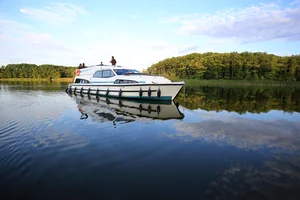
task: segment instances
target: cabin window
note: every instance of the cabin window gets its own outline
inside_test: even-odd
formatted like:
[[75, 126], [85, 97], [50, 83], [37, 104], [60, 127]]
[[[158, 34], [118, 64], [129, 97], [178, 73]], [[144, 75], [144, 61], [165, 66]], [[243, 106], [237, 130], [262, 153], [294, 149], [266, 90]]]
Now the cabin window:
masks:
[[107, 78], [115, 76], [115, 74], [110, 70], [101, 70], [103, 71], [98, 71], [92, 76], [95, 78]]
[[75, 83], [90, 83], [90, 81], [83, 79], [77, 79], [76, 78]]
[[98, 71], [92, 76], [95, 78], [102, 78], [102, 71]]
[[117, 75], [121, 75], [133, 73], [136, 74], [136, 73], [140, 73], [140, 72], [134, 69], [114, 69], [114, 71]]
[[107, 78], [115, 76], [113, 72], [110, 70], [103, 70], [102, 78]]
[[116, 84], [124, 84], [135, 83], [139, 83], [137, 81], [131, 80], [122, 80], [118, 79], [113, 83]]

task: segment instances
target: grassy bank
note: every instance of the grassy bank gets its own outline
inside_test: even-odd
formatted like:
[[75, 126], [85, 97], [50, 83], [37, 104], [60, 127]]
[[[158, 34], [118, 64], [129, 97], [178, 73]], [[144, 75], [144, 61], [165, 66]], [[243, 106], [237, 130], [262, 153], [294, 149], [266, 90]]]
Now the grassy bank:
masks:
[[[255, 81], [235, 80], [211, 80], [191, 79], [184, 79], [185, 82], [187, 86], [239, 86], [243, 87], [248, 86], [275, 86], [286, 87], [284, 86], [300, 87], [300, 81]], [[26, 82], [35, 81], [45, 81], [50, 82], [50, 79], [45, 79], [25, 78], [7, 78], [3, 79], [0, 79], [0, 83], [2, 81], [28, 81]], [[57, 79], [52, 79], [52, 82], [73, 82], [73, 78], [59, 78]], [[183, 80], [175, 79], [177, 80], [172, 80], [175, 81], [181, 81]]]
[[[34, 81], [46, 81], [50, 82], [50, 78], [49, 80], [48, 78], [46, 79], [29, 78], [2, 78], [4, 79], [0, 79], [0, 83], [2, 81], [25, 81], [29, 82]], [[54, 79], [54, 77], [51, 81], [54, 82], [54, 81], [57, 82], [73, 82], [73, 79], [75, 78], [60, 78]]]
[[242, 87], [249, 86], [265, 86], [284, 87], [288, 86], [293, 87], [300, 87], [300, 81], [255, 81], [235, 80], [208, 80], [190, 79], [184, 79], [184, 80], [187, 86], [231, 86], [238, 86]]

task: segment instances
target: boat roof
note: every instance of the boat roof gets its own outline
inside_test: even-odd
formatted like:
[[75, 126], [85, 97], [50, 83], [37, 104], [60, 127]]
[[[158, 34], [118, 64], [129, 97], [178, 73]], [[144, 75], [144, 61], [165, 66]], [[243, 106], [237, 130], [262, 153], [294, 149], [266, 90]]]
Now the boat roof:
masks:
[[81, 69], [91, 68], [95, 68], [100, 69], [98, 68], [105, 69], [135, 69], [133, 68], [127, 67], [116, 65], [117, 66], [109, 65], [102, 65], [98, 64], [100, 65], [93, 65], [87, 66], [84, 68]]

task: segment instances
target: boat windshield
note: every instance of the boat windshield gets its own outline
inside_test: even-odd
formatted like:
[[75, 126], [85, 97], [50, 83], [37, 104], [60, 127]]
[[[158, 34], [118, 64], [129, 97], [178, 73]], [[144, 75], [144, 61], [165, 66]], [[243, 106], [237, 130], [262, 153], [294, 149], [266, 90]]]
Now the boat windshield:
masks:
[[134, 69], [113, 69], [116, 74], [118, 75], [122, 75], [132, 73], [140, 73], [140, 72]]

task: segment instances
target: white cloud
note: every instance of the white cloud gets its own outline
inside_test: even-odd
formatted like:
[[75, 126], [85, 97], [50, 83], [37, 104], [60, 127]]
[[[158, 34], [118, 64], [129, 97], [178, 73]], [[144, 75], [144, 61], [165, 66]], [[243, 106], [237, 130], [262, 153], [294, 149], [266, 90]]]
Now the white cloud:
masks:
[[60, 24], [65, 22], [69, 22], [74, 20], [80, 15], [84, 15], [88, 14], [85, 10], [85, 9], [79, 6], [73, 4], [67, 3], [53, 3], [48, 6], [44, 6], [43, 8], [37, 8], [25, 7], [20, 9], [20, 12], [34, 19], [48, 22], [55, 25], [55, 24], [59, 23]]
[[[0, 13], [0, 42], [5, 48], [0, 49], [0, 65], [5, 65], [11, 63], [16, 63], [23, 62], [39, 64], [49, 63], [63, 65], [77, 65], [82, 54], [82, 50], [74, 48], [75, 47], [66, 44], [64, 40], [61, 41], [57, 38], [47, 32], [38, 30], [37, 28], [28, 24], [13, 19], [4, 14]], [[73, 20], [80, 14], [87, 14], [83, 9], [72, 4], [61, 4], [57, 3], [47, 7], [43, 7], [42, 9], [22, 8], [21, 12], [36, 19], [43, 20], [56, 24], [60, 24], [63, 22], [68, 22]]]
[[[195, 51], [206, 51], [207, 48], [200, 48], [196, 45], [190, 45], [186, 44], [182, 45], [176, 45], [164, 41], [152, 40], [148, 38], [137, 38], [131, 35], [120, 35], [113, 38], [113, 43], [109, 36], [99, 38], [96, 33], [100, 31], [95, 29], [84, 32], [81, 34], [81, 38], [78, 38], [76, 43], [72, 44], [66, 44], [64, 40], [60, 41], [52, 35], [44, 32], [40, 32], [25, 24], [11, 20], [6, 23], [4, 28], [5, 32], [1, 34], [0, 43], [8, 47], [4, 49], [0, 49], [1, 58], [0, 61], [0, 65], [12, 63], [25, 62], [40, 64], [49, 63], [63, 65], [71, 65], [75, 66], [83, 62], [87, 65], [93, 65], [102, 62], [108, 65], [111, 56], [115, 56], [119, 65], [135, 68], [142, 70], [166, 58], [181, 55]], [[214, 47], [214, 45], [210, 44], [210, 48]]]
[[[38, 64], [49, 63], [63, 65], [71, 65], [75, 66], [83, 62], [87, 65], [97, 64], [101, 61], [108, 64], [112, 54], [116, 57], [118, 64], [142, 70], [161, 60], [178, 54], [179, 47], [164, 42], [153, 40], [149, 40], [149, 38], [137, 38], [131, 35], [117, 35], [112, 39], [110, 35], [105, 38], [97, 36], [100, 31], [99, 29], [95, 29], [84, 31], [77, 36], [76, 43], [72, 43], [65, 40], [60, 40], [47, 32], [37, 30], [37, 27], [30, 26], [20, 21], [10, 20], [5, 19], [0, 16], [0, 22], [3, 22], [0, 30], [5, 30], [0, 32], [1, 36], [0, 43], [8, 47], [0, 50], [1, 57], [0, 63], [5, 65], [11, 63], [25, 62]], [[20, 11], [24, 14], [38, 20], [46, 21], [54, 24], [58, 23], [71, 21], [76, 18], [79, 14], [87, 14], [84, 10], [70, 4], [52, 4], [52, 7], [34, 8], [22, 8]]]
[[[113, 45], [111, 42], [104, 39], [93, 40], [91, 43], [86, 42], [79, 46], [83, 49], [85, 49], [83, 56], [87, 64], [97, 64], [101, 61], [105, 64], [109, 64], [110, 57], [114, 55], [117, 61], [117, 65], [120, 65], [140, 69], [138, 70], [144, 69], [157, 62], [168, 57], [170, 57], [177, 53], [178, 49], [174, 46], [166, 43], [165, 42], [153, 41], [140, 38], [136, 38], [132, 36], [128, 35], [121, 35], [114, 39]], [[114, 44], [118, 44], [116, 46]]]
[[300, 6], [299, 1], [294, 1], [292, 6], [283, 8], [274, 3], [266, 4], [262, 4], [238, 10], [232, 9], [218, 12], [214, 14], [197, 14], [178, 16], [165, 20], [165, 22], [170, 22], [179, 23], [181, 27], [180, 28], [179, 33], [184, 34], [204, 35], [217, 38], [235, 38], [242, 42], [251, 42], [262, 41], [279, 40], [296, 41], [300, 40]]
[[[0, 49], [0, 54], [2, 55], [0, 60], [1, 64], [5, 64], [22, 62], [26, 62], [38, 64], [49, 63], [58, 64], [57, 59], [63, 55], [67, 56], [70, 50], [50, 35], [48, 34], [33, 32], [28, 32], [16, 37], [13, 37], [7, 34], [3, 38], [2, 35], [0, 40], [1, 44], [5, 45], [5, 48]], [[62, 64], [68, 64], [64, 60]]]
[[[118, 63], [116, 64], [136, 68], [141, 70], [146, 68], [155, 63], [161, 60], [178, 54], [179, 47], [163, 42], [141, 38], [137, 38], [131, 35], [119, 35], [118, 37], [114, 37], [113, 41], [102, 37], [101, 38], [94, 36], [99, 30], [91, 30], [83, 33], [76, 43], [72, 44], [67, 44], [64, 40], [60, 41], [52, 35], [46, 32], [41, 32], [36, 30], [32, 27], [22, 23], [12, 20], [0, 19], [0, 22], [5, 22], [5, 26], [1, 27], [0, 38], [0, 43], [7, 47], [0, 49], [0, 65], [5, 65], [11, 63], [27, 62], [28, 63], [42, 64], [47, 63], [62, 65], [75, 66], [83, 62], [87, 65], [99, 64], [101, 60], [104, 64], [108, 64], [112, 54], [116, 57]], [[86, 36], [95, 38], [86, 40]]]
[[[10, 19], [0, 17], [0, 41], [1, 45], [6, 47], [0, 49], [0, 65], [5, 65], [11, 63], [26, 62], [39, 64], [48, 63], [54, 63], [59, 64], [55, 59], [59, 57], [64, 57], [61, 55], [69, 56], [68, 54], [71, 50], [65, 46], [51, 35], [47, 33], [40, 32], [36, 30], [32, 26]], [[69, 64], [65, 61], [68, 59], [65, 59], [64, 64]]]
[[[230, 48], [235, 51], [236, 47], [239, 43], [241, 37], [237, 33], [251, 35], [251, 31], [245, 31], [237, 26], [231, 29], [216, 31], [215, 38], [205, 37], [191, 43], [176, 40], [176, 43], [166, 42], [168, 40], [162, 40], [152, 39], [148, 36], [134, 36], [131, 32], [124, 36], [122, 32], [115, 34], [110, 34], [103, 33], [102, 27], [93, 26], [93, 29], [86, 28], [81, 32], [77, 32], [69, 38], [59, 38], [59, 34], [50, 34], [51, 32], [37, 30], [39, 26], [31, 26], [8, 18], [4, 18], [0, 12], [0, 41], [6, 48], [0, 50], [1, 57], [0, 64], [5, 64], [19, 62], [27, 62], [39, 64], [47, 63], [69, 65], [77, 65], [84, 62], [88, 65], [97, 64], [101, 61], [108, 64], [112, 55], [116, 57], [119, 65], [133, 67], [141, 70], [169, 57], [180, 56], [188, 53], [214, 51], [226, 51]], [[204, 24], [200, 24], [202, 29], [196, 34], [205, 34], [211, 36], [210, 32], [223, 26], [228, 26], [232, 23], [241, 23], [254, 16], [257, 11], [255, 6], [238, 12], [232, 10], [221, 12], [215, 15], [201, 15], [196, 13], [177, 17], [163, 23], [173, 22], [182, 24], [181, 30], [188, 34], [193, 34], [185, 29], [193, 25], [198, 30], [198, 24], [202, 20]], [[74, 20], [80, 15], [84, 15], [88, 14], [83, 8], [70, 4], [53, 4], [40, 8], [22, 8], [23, 17], [31, 17], [39, 20], [57, 24]], [[268, 5], [260, 5], [261, 8], [275, 10], [281, 17], [283, 10], [286, 18], [297, 18], [298, 12], [293, 8], [282, 10], [278, 9], [276, 4], [270, 4]], [[299, 22], [295, 21], [295, 31]], [[240, 27], [247, 25], [241, 24]], [[134, 14], [130, 17], [136, 17]]]

